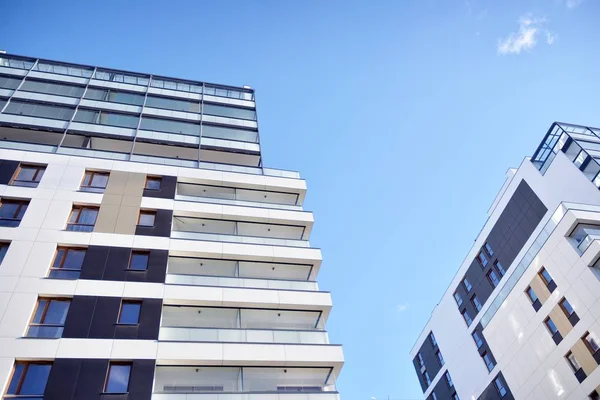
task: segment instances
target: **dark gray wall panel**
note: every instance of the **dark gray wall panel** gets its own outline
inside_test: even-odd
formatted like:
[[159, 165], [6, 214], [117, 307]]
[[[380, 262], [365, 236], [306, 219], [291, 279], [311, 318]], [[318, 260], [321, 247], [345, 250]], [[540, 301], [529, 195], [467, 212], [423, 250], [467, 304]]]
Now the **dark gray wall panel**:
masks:
[[122, 281], [143, 282], [164, 283], [165, 281], [168, 258], [168, 250], [149, 250], [149, 254], [148, 267], [146, 271], [136, 271], [128, 269], [132, 248], [127, 248], [100, 246], [89, 246], [86, 253], [82, 266], [80, 279]]
[[162, 176], [161, 187], [159, 190], [152, 190], [144, 189], [143, 194], [144, 197], [149, 197], [170, 199], [174, 199], [175, 197], [177, 181], [177, 177], [173, 176]]
[[0, 160], [0, 184], [8, 184], [12, 178], [14, 174], [20, 163], [19, 161], [7, 160]]
[[[438, 346], [434, 346], [428, 335], [426, 339], [420, 348], [419, 352], [422, 356], [424, 361], [425, 369], [432, 381], [436, 375], [441, 368], [440, 363], [435, 353], [440, 350]], [[421, 369], [419, 364], [418, 355], [413, 359], [413, 365], [418, 376], [419, 381], [421, 385], [423, 392], [425, 392], [428, 386], [423, 378], [423, 374], [421, 373]]]
[[156, 212], [155, 224], [151, 227], [141, 226], [136, 226], [136, 235], [155, 236], [166, 237], [170, 237], [173, 214], [173, 210], [169, 210], [158, 209]]
[[[514, 397], [511, 392], [501, 372], [492, 380], [492, 381], [486, 388], [478, 398], [478, 400], [514, 400]], [[498, 376], [503, 383], [505, 388], [507, 392], [502, 398], [495, 387], [494, 381]]]
[[442, 376], [435, 386], [433, 390], [436, 396], [437, 400], [452, 400], [452, 395], [457, 392], [454, 387], [450, 388], [448, 385], [444, 376]]

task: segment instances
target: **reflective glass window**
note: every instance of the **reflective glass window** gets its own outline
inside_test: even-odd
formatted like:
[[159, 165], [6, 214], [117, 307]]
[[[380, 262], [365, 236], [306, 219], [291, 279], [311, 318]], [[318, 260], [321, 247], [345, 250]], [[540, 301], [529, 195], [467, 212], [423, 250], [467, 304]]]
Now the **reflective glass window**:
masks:
[[216, 126], [212, 125], [202, 124], [202, 136], [212, 138], [256, 143], [258, 142], [258, 132], [256, 131], [240, 129], [221, 127]]
[[81, 97], [84, 91], [84, 87], [73, 85], [48, 82], [32, 80], [25, 80], [23, 84], [19, 90], [31, 92], [41, 93], [53, 95], [58, 95], [70, 97]]
[[109, 177], [109, 172], [89, 171], [85, 171], [84, 178], [80, 187], [80, 191], [84, 191], [98, 193], [103, 193], [107, 185]]
[[600, 351], [600, 342], [596, 336], [595, 334], [588, 332], [584, 335], [583, 339], [586, 346], [591, 353], [591, 354], [595, 354], [599, 349]]
[[51, 363], [25, 362], [16, 362], [13, 370], [13, 374], [6, 394], [18, 396], [26, 400], [31, 399], [24, 396], [43, 396], [52, 365]]
[[0, 226], [9, 227], [17, 227], [22, 219], [24, 214], [27, 209], [29, 203], [28, 201], [14, 200], [5, 200], [3, 199], [0, 204]]
[[152, 211], [140, 211], [138, 223], [138, 225], [143, 226], [149, 226], [147, 227], [154, 226], [154, 225], [156, 214], [156, 212]]
[[66, 319], [70, 305], [70, 300], [66, 299], [57, 299], [39, 298], [35, 312], [27, 333], [27, 337], [54, 338], [60, 338], [63, 332]]
[[129, 380], [131, 369], [131, 364], [115, 363], [110, 363], [105, 386], [105, 393], [124, 393], [128, 392]]
[[487, 274], [488, 281], [489, 281], [493, 288], [497, 287], [500, 281], [500, 280], [497, 274], [494, 270], [490, 270]]
[[533, 289], [530, 285], [526, 290], [526, 293], [532, 303], [533, 303], [538, 300], [538, 298]]
[[544, 322], [544, 323], [549, 331], [550, 331], [551, 335], [554, 335], [558, 330], [552, 319], [549, 317], [547, 317]]
[[148, 95], [145, 105], [149, 107], [159, 108], [185, 112], [191, 112], [200, 113], [200, 103], [196, 102], [153, 96]]
[[81, 270], [86, 253], [86, 249], [82, 248], [78, 248], [58, 247], [56, 253], [54, 261], [49, 274], [49, 278], [60, 279], [75, 279], [79, 278]]
[[147, 86], [149, 81], [149, 77], [142, 75], [137, 75], [133, 74], [107, 70], [97, 70], [94, 76], [94, 78], [101, 80], [130, 84]]
[[165, 89], [196, 93], [202, 93], [202, 84], [197, 84], [184, 82], [165, 79], [161, 79], [153, 78], [151, 82], [151, 86]]
[[211, 104], [203, 104], [203, 114], [233, 118], [249, 120], [256, 120], [256, 111], [251, 109], [247, 109], [234, 107], [230, 107]]
[[118, 321], [119, 324], [139, 324], [139, 319], [141, 307], [141, 302], [131, 301], [122, 301]]
[[18, 169], [15, 176], [12, 181], [10, 185], [18, 186], [33, 187], [37, 187], [45, 171], [45, 166], [24, 164], [21, 164]]
[[99, 209], [98, 207], [84, 206], [74, 206], [69, 219], [66, 229], [70, 231], [76, 231], [89, 232], [93, 231]]
[[478, 348], [479, 348], [483, 345], [483, 341], [480, 334], [476, 331], [475, 330], [472, 334], [473, 339], [477, 347]]
[[149, 252], [144, 252], [136, 251], [131, 253], [129, 268], [130, 270], [143, 271], [147, 270], [148, 266], [149, 256]]
[[23, 115], [29, 116], [62, 120], [70, 120], [75, 109], [69, 107], [36, 103], [14, 100], [12, 100], [5, 109], [4, 113], [8, 114]]
[[575, 312], [573, 308], [567, 300], [566, 298], [562, 298], [564, 299], [560, 302], [560, 306], [564, 313], [569, 317]]
[[465, 277], [463, 280], [463, 285], [466, 291], [469, 292], [472, 288], [472, 286], [468, 279]]
[[230, 89], [226, 88], [212, 86], [207, 84], [204, 89], [204, 94], [222, 97], [226, 97], [244, 100], [254, 100], [254, 95], [252, 91], [247, 91]]
[[73, 121], [105, 125], [128, 128], [137, 128], [138, 122], [138, 117], [133, 115], [102, 111], [88, 110], [79, 109], [77, 112]]
[[5, 89], [15, 89], [18, 87], [22, 80], [21, 78], [17, 78], [4, 76], [0, 76], [0, 88]]
[[192, 123], [172, 120], [168, 120], [155, 118], [148, 118], [144, 117], [141, 122], [140, 129], [146, 130], [157, 131], [179, 134], [198, 136], [200, 135], [200, 125]]
[[480, 311], [482, 307], [482, 305], [477, 296], [475, 295], [473, 295], [471, 299], [471, 302], [474, 307], [477, 311]]
[[0, 243], [0, 264], [1, 264], [7, 252], [10, 245], [10, 243]]
[[23, 69], [31, 69], [34, 64], [34, 60], [27, 60], [8, 56], [0, 54], [0, 66], [5, 67]]
[[74, 76], [87, 78], [91, 77], [93, 70], [92, 68], [83, 67], [64, 64], [44, 62], [40, 61], [36, 66], [36, 70], [43, 72], [48, 72], [58, 74]]
[[117, 103], [124, 104], [141, 106], [144, 102], [144, 96], [140, 94], [133, 93], [121, 91], [110, 89], [88, 88], [85, 94], [84, 98], [92, 100], [104, 101]]
[[494, 384], [498, 393], [502, 399], [505, 395], [506, 395], [507, 391], [501, 379], [499, 377], [494, 380]]
[[458, 292], [455, 292], [454, 295], [455, 300], [457, 304], [457, 306], [461, 306], [463, 302], [463, 300], [461, 296]]

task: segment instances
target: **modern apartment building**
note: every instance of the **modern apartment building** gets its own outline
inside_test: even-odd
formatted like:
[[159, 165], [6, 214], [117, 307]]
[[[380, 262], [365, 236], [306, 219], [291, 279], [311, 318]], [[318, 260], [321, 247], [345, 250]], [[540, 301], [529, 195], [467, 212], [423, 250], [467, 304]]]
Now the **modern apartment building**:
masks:
[[488, 218], [455, 276], [435, 309], [410, 353], [425, 399], [530, 399], [534, 400], [561, 399], [575, 400], [600, 398], [600, 206], [600, 129], [561, 123], [553, 123], [532, 158], [525, 158], [518, 168], [508, 170], [506, 180], [488, 211]]
[[302, 209], [307, 185], [297, 172], [263, 168], [254, 93], [249, 87], [233, 87], [10, 55], [0, 53], [0, 394], [3, 399], [88, 400], [98, 399], [161, 400], [338, 400], [335, 382], [344, 362], [341, 346], [330, 344], [325, 327], [332, 305], [330, 294], [319, 289], [316, 279], [322, 262], [320, 250], [309, 244], [314, 215]]

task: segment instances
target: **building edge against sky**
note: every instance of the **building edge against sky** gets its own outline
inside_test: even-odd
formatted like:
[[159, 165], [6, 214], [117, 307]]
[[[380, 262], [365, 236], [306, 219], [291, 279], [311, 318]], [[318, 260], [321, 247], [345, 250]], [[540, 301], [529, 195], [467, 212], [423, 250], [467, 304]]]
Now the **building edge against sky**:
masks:
[[338, 400], [335, 382], [344, 362], [341, 346], [330, 343], [325, 327], [332, 305], [330, 293], [320, 290], [316, 280], [322, 261], [321, 250], [310, 246], [309, 237], [314, 222], [312, 213], [302, 210], [307, 183], [295, 172], [263, 167], [253, 89], [219, 85], [11, 55], [0, 54], [0, 388], [3, 398], [52, 399], [254, 400], [273, 399]]
[[519, 167], [508, 170], [506, 180], [489, 209], [487, 220], [455, 276], [433, 312], [410, 353], [420, 383], [426, 399], [598, 399], [600, 394], [600, 229], [600, 129], [563, 123], [553, 123], [532, 158], [525, 158]]

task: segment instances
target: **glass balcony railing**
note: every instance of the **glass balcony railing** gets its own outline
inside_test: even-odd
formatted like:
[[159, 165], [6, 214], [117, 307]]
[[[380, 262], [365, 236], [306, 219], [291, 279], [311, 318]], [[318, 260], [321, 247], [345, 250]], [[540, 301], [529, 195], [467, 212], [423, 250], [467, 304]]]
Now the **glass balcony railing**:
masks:
[[310, 247], [310, 243], [308, 241], [296, 240], [276, 239], [268, 238], [250, 237], [230, 235], [192, 232], [173, 231], [170, 238], [177, 239], [196, 240], [213, 241], [233, 243], [268, 245], [292, 247]]
[[259, 343], [300, 344], [329, 344], [328, 334], [324, 331], [303, 331], [281, 330], [252, 330], [240, 329], [206, 328], [168, 327], [161, 327], [159, 333], [159, 340], [164, 341], [207, 342]]
[[208, 276], [186, 275], [168, 273], [166, 279], [166, 284], [178, 284], [183, 285], [206, 286], [234, 287], [245, 288], [257, 288], [287, 290], [310, 291], [319, 291], [317, 282], [309, 281], [293, 281], [251, 278], [236, 278]]

